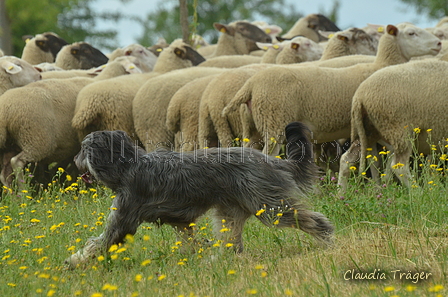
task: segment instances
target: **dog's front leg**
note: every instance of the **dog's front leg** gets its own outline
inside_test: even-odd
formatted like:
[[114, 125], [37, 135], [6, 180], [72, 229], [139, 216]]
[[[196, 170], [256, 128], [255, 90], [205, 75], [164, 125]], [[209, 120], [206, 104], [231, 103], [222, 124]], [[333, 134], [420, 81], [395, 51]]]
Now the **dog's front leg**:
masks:
[[96, 257], [100, 253], [106, 253], [113, 244], [117, 244], [123, 242], [126, 235], [129, 234], [134, 235], [137, 229], [140, 224], [136, 209], [120, 203], [121, 199], [117, 195], [111, 208], [111, 212], [108, 217], [105, 230], [99, 237], [89, 239], [84, 247], [64, 261], [70, 268], [74, 268], [80, 264]]

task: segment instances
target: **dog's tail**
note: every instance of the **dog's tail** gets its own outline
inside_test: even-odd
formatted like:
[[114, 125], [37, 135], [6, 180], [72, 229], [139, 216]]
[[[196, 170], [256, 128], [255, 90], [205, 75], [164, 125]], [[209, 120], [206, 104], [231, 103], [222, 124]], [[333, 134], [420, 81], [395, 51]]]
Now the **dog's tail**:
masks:
[[292, 122], [286, 126], [285, 130], [287, 142], [286, 147], [287, 160], [295, 164], [295, 179], [301, 189], [306, 191], [310, 190], [315, 181], [315, 180], [318, 175], [318, 166], [314, 163], [312, 145], [307, 135], [310, 131], [308, 127], [302, 123], [298, 122]]

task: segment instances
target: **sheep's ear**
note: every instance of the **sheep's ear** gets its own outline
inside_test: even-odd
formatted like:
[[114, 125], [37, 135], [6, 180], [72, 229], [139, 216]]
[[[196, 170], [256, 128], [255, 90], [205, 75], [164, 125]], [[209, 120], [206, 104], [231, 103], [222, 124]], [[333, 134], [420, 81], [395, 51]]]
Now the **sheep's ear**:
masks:
[[176, 47], [174, 50], [175, 55], [182, 59], [186, 58], [185, 57], [185, 52], [181, 49]]
[[336, 32], [332, 31], [326, 31], [318, 30], [319, 35], [323, 36], [324, 37], [329, 39], [334, 36]]
[[398, 29], [398, 28], [393, 25], [388, 25], [386, 29], [388, 34], [395, 36], [397, 36], [399, 30]]
[[6, 72], [7, 73], [12, 74], [16, 74], [22, 71], [22, 68], [19, 66], [13, 63], [6, 61], [1, 64], [1, 66]]
[[336, 35], [337, 38], [342, 41], [347, 42], [349, 41], [349, 37], [345, 36], [347, 35], [341, 34]]
[[291, 44], [291, 48], [295, 50], [298, 50], [300, 46], [300, 44], [292, 42]]
[[265, 26], [264, 31], [267, 35], [268, 34], [276, 35], [281, 33], [282, 32], [282, 28], [276, 25], [270, 25], [266, 27]]
[[368, 23], [367, 26], [368, 27], [378, 32], [379, 33], [384, 33], [384, 26], [382, 25], [372, 24]]
[[232, 36], [234, 36], [235, 32], [235, 30], [229, 26], [228, 26], [224, 24], [216, 23], [212, 24], [214, 25], [215, 29], [222, 33], [228, 34]]

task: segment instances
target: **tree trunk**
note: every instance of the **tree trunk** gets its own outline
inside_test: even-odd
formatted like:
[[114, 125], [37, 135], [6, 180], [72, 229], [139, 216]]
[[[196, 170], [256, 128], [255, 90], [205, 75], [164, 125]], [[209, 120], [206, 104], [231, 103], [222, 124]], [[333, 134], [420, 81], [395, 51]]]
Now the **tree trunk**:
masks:
[[179, 0], [180, 14], [180, 22], [182, 30], [182, 37], [184, 42], [188, 44], [190, 44], [189, 36], [190, 34], [189, 30], [188, 15], [188, 11], [187, 0]]
[[0, 0], [0, 47], [3, 51], [5, 55], [12, 55], [12, 38], [9, 18], [7, 14], [5, 0]]

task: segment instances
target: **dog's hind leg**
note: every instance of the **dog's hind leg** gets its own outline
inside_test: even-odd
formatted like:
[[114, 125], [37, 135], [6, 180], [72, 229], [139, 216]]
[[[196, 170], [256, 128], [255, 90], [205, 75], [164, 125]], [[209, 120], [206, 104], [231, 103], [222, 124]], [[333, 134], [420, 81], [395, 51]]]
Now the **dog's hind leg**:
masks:
[[215, 228], [217, 232], [219, 239], [225, 241], [223, 242], [232, 243], [236, 252], [239, 253], [243, 252], [244, 247], [242, 239], [242, 234], [245, 222], [251, 215], [251, 214], [238, 207], [229, 207], [228, 205], [222, 206], [216, 210], [214, 217], [215, 221]]

